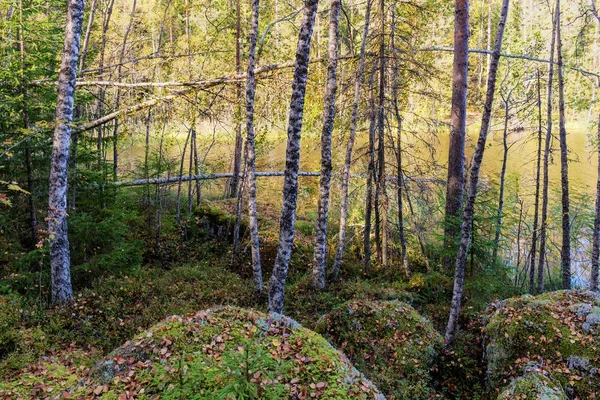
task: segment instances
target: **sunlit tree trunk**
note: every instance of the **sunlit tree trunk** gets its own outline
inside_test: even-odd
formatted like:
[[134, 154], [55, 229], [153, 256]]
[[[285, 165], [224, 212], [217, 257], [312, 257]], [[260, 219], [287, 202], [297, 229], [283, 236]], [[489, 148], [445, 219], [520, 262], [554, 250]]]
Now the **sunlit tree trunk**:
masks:
[[465, 140], [466, 134], [466, 105], [468, 78], [469, 0], [456, 0], [454, 26], [454, 50], [452, 96], [451, 117], [451, 127], [449, 149], [447, 185], [445, 212], [444, 243], [444, 267], [446, 272], [450, 272], [453, 252], [458, 240], [459, 231], [457, 223], [462, 205], [464, 189]]
[[256, 197], [256, 179], [255, 175], [256, 169], [254, 118], [255, 80], [255, 60], [259, 18], [259, 0], [252, 0], [252, 19], [251, 30], [249, 40], [250, 44], [248, 56], [248, 75], [246, 93], [246, 121], [247, 137], [246, 141], [247, 151], [247, 162], [246, 183], [248, 194], [248, 208], [252, 258], [252, 264], [254, 287], [256, 292], [263, 292], [263, 283], [258, 226], [258, 221]]
[[[233, 173], [228, 190], [228, 195], [235, 198], [238, 194], [239, 181], [242, 163], [242, 155], [243, 139], [242, 137], [241, 106], [236, 106], [235, 120], [236, 128], [235, 146], [234, 149]], [[241, 64], [241, 0], [236, 0], [236, 73], [240, 74], [242, 69]], [[242, 83], [236, 85], [236, 97], [238, 100], [238, 104], [242, 104]]]
[[290, 106], [288, 128], [288, 136], [286, 154], [286, 164], [283, 189], [283, 203], [280, 223], [279, 244], [269, 287], [269, 312], [282, 313], [284, 301], [284, 289], [294, 238], [296, 208], [298, 188], [298, 176], [300, 153], [300, 144], [303, 112], [310, 55], [310, 44], [319, 0], [305, 0], [304, 15], [300, 26]]
[[52, 285], [51, 296], [51, 303], [56, 305], [70, 302], [73, 298], [70, 273], [70, 254], [67, 227], [67, 185], [70, 143], [72, 128], [75, 88], [78, 60], [83, 21], [84, 7], [84, 0], [69, 0], [65, 30], [65, 39], [59, 76], [56, 115], [56, 125], [54, 133], [50, 175], [48, 219], [48, 233], [50, 240], [50, 256]]
[[541, 165], [542, 143], [542, 117], [541, 90], [540, 73], [538, 68], [537, 73], [537, 96], [538, 118], [538, 130], [537, 153], [536, 180], [534, 215], [534, 219], [532, 233], [532, 244], [530, 254], [529, 277], [529, 294], [535, 294], [535, 281], [536, 261], [538, 234], [539, 213], [540, 191]]
[[325, 265], [326, 261], [327, 225], [332, 167], [331, 152], [331, 140], [335, 117], [335, 98], [337, 90], [337, 75], [338, 33], [338, 24], [341, 4], [339, 0], [331, 0], [328, 48], [328, 60], [327, 77], [324, 101], [323, 126], [321, 136], [321, 168], [319, 194], [318, 213], [316, 224], [315, 244], [314, 248], [312, 282], [314, 288], [321, 290], [325, 288]]
[[467, 257], [471, 238], [474, 209], [477, 195], [479, 173], [483, 159], [490, 124], [496, 84], [496, 78], [509, 4], [509, 0], [503, 0], [502, 10], [497, 32], [488, 78], [486, 97], [480, 132], [473, 159], [470, 178], [468, 197], [463, 214], [461, 230], [461, 240], [455, 263], [455, 270], [453, 294], [449, 319], [445, 335], [446, 345], [451, 345], [454, 340], [458, 324], [458, 318], [461, 307]]
[[558, 72], [559, 104], [559, 137], [561, 156], [561, 173], [562, 199], [562, 246], [561, 251], [562, 289], [571, 289], [571, 256], [570, 233], [571, 229], [570, 214], [569, 181], [568, 168], [568, 152], [565, 111], [564, 78], [564, 71], [562, 49], [560, 0], [556, 0], [557, 15], [556, 30]]
[[542, 211], [540, 231], [540, 246], [537, 279], [538, 293], [544, 293], [544, 270], [546, 255], [547, 220], [548, 208], [549, 174], [549, 162], [551, 150], [552, 136], [552, 95], [554, 71], [554, 54], [556, 34], [556, 25], [558, 20], [557, 13], [555, 9], [553, 20], [552, 41], [551, 39], [547, 90], [547, 126], [545, 142], [545, 146], [543, 164], [543, 178], [542, 201]]
[[[137, 0], [133, 0], [129, 22], [124, 35], [123, 38], [119, 59], [119, 63], [117, 67], [117, 81], [121, 83], [123, 78], [122, 69], [122, 65], [124, 60], [128, 38], [132, 28], [134, 20], [134, 16], [136, 11], [136, 6]], [[118, 118], [114, 120], [113, 131], [113, 180], [117, 182], [118, 174], [118, 136], [119, 120]], [[117, 92], [115, 97], [114, 110], [119, 108], [121, 100], [121, 88], [117, 88]]]
[[597, 131], [598, 132], [597, 137], [598, 166], [597, 189], [596, 196], [595, 215], [593, 236], [592, 257], [592, 264], [590, 282], [590, 290], [598, 291], [599, 262], [600, 250], [600, 119], [599, 117]]
[[503, 218], [504, 198], [506, 175], [508, 154], [509, 150], [508, 139], [508, 131], [510, 115], [510, 100], [512, 89], [506, 96], [506, 98], [503, 98], [504, 102], [504, 109], [505, 113], [504, 117], [503, 138], [502, 142], [503, 150], [503, 155], [500, 179], [500, 184], [496, 222], [496, 226], [493, 250], [493, 259], [496, 263], [501, 233]]
[[359, 58], [359, 62], [355, 80], [354, 100], [351, 121], [350, 132], [348, 141], [344, 166], [342, 173], [341, 191], [341, 201], [339, 230], [338, 241], [332, 272], [333, 280], [338, 278], [344, 251], [347, 229], [348, 204], [349, 202], [348, 193], [352, 156], [355, 140], [358, 122], [358, 116], [361, 94], [361, 82], [364, 71], [364, 64], [367, 38], [369, 33], [370, 16], [372, 0], [368, 0], [365, 18], [365, 22]]
[[367, 178], [365, 208], [365, 219], [363, 239], [364, 254], [363, 263], [363, 275], [369, 272], [371, 264], [371, 224], [373, 205], [373, 182], [375, 179], [375, 141], [376, 119], [375, 100], [374, 102], [372, 83], [370, 85], [370, 98], [369, 102], [370, 108], [369, 146], [369, 156]]
[[88, 20], [81, 52], [79, 63], [79, 72], [83, 71], [85, 64], [85, 60], [87, 55], [89, 43], [90, 39], [96, 12], [97, 7], [97, 0], [93, 0], [90, 7]]

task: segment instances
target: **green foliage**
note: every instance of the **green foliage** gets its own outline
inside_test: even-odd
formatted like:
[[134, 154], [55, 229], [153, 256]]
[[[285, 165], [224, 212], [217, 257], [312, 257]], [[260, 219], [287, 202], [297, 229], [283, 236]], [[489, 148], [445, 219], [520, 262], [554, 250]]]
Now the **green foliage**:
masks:
[[377, 302], [365, 300], [346, 303], [323, 317], [316, 329], [327, 337], [344, 351], [360, 370], [373, 380], [390, 399], [429, 399], [434, 392], [430, 376], [430, 370], [434, 365], [442, 344], [442, 338], [434, 329], [430, 322], [421, 316], [409, 305], [397, 301], [385, 302]]

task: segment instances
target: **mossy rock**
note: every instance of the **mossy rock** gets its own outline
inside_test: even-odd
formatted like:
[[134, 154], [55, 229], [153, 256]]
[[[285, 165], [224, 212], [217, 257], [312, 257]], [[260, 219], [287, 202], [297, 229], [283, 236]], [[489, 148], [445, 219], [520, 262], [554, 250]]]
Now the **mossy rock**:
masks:
[[490, 386], [495, 389], [503, 387], [507, 379], [518, 376], [524, 366], [532, 363], [538, 364], [543, 371], [554, 377], [563, 388], [568, 397], [584, 399], [600, 391], [600, 296], [596, 293], [584, 291], [559, 291], [540, 295], [535, 297], [528, 295], [508, 299], [492, 306], [488, 312], [486, 328], [486, 348], [487, 370]]
[[246, 398], [259, 399], [309, 398], [332, 399], [384, 399], [375, 386], [354, 368], [343, 354], [336, 350], [321, 336], [286, 317], [276, 314], [267, 314], [234, 307], [221, 307], [184, 316], [172, 316], [139, 335], [113, 352], [95, 367], [86, 382], [71, 391], [75, 395], [83, 393], [90, 398], [115, 399], [124, 394], [137, 393], [136, 399], [231, 399]]
[[434, 392], [431, 385], [430, 371], [436, 360], [443, 343], [442, 337], [437, 333], [430, 322], [421, 316], [408, 304], [397, 301], [379, 301], [357, 300], [346, 303], [321, 319], [316, 329], [347, 354], [355, 366], [374, 382], [389, 399], [429, 399]]
[[567, 400], [567, 397], [560, 385], [555, 381], [549, 377], [537, 372], [529, 372], [524, 375], [512, 381], [510, 385], [498, 396], [497, 400]]
[[[231, 242], [233, 239], [236, 216], [230, 213], [226, 210], [215, 205], [204, 203], [194, 209], [189, 228], [189, 233], [191, 238], [209, 239], [223, 239]], [[240, 223], [240, 235], [243, 235], [247, 230], [247, 222], [243, 219]]]

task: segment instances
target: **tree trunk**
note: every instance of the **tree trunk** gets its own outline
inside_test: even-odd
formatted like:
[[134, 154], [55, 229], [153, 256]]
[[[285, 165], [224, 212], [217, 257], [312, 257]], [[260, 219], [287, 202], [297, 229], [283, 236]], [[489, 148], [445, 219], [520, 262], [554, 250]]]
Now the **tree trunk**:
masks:
[[445, 213], [444, 242], [444, 269], [449, 273], [453, 253], [458, 240], [459, 231], [457, 222], [462, 205], [464, 189], [465, 140], [466, 136], [466, 105], [468, 78], [468, 66], [469, 14], [469, 0], [456, 0], [454, 30], [454, 51], [452, 97], [450, 142], [449, 147], [448, 170]]
[[247, 137], [246, 141], [247, 151], [247, 168], [246, 183], [248, 194], [248, 213], [251, 244], [252, 264], [254, 288], [257, 293], [263, 292], [263, 282], [260, 249], [256, 195], [256, 165], [255, 142], [254, 119], [254, 109], [255, 89], [256, 85], [255, 78], [255, 63], [256, 47], [259, 24], [259, 0], [252, 0], [252, 17], [251, 30], [249, 40], [249, 45], [247, 76], [248, 74], [246, 93], [246, 121]]
[[306, 0], [304, 14], [299, 34], [289, 114], [287, 147], [286, 152], [286, 165], [283, 189], [283, 201], [280, 225], [279, 244], [269, 288], [269, 312], [282, 313], [284, 301], [284, 289], [294, 238], [296, 206], [298, 189], [298, 176], [300, 153], [300, 144], [303, 112], [310, 55], [310, 44], [319, 0]]
[[[242, 132], [241, 111], [242, 95], [242, 84], [238, 83], [236, 86], [236, 97], [238, 101], [236, 108], [235, 117], [236, 131], [233, 166], [233, 175], [228, 190], [228, 195], [232, 198], [238, 196], [239, 179], [242, 163], [242, 149], [243, 145]], [[241, 0], [236, 0], [236, 73], [240, 74], [242, 69], [241, 66]]]
[[371, 95], [370, 96], [370, 113], [369, 142], [369, 157], [366, 189], [365, 222], [363, 242], [364, 246], [363, 275], [369, 272], [371, 264], [371, 223], [373, 204], [373, 183], [375, 176], [375, 131], [376, 127], [375, 104], [373, 97], [373, 90], [370, 86]]
[[[124, 35], [119, 58], [119, 64], [117, 68], [117, 79], [120, 84], [122, 81], [122, 67], [126, 50], [127, 40], [133, 24], [134, 15], [136, 10], [136, 6], [137, 0], [133, 0], [129, 22]], [[113, 180], [118, 181], [118, 134], [119, 120], [115, 118], [113, 129]], [[114, 109], [117, 110], [119, 107], [121, 99], [121, 88], [117, 88], [117, 93], [116, 93]]]
[[91, 33], [93, 26], [96, 10], [97, 0], [92, 0], [86, 31], [83, 42], [81, 52], [79, 63], [79, 70], [80, 74], [83, 70], [85, 65], [85, 60], [87, 55], [89, 42], [90, 41]]
[[51, 303], [55, 305], [67, 303], [73, 300], [70, 272], [70, 254], [67, 227], [67, 185], [70, 143], [72, 127], [75, 86], [84, 12], [84, 0], [69, 0], [65, 33], [65, 38], [59, 78], [56, 118], [56, 127], [54, 133], [50, 176], [48, 222], [48, 232], [50, 240], [50, 255], [52, 286], [51, 295]]
[[338, 241], [335, 257], [332, 269], [332, 276], [334, 280], [338, 279], [340, 269], [344, 251], [347, 229], [348, 206], [349, 200], [348, 191], [353, 149], [355, 140], [358, 122], [358, 115], [361, 95], [360, 92], [362, 76], [364, 72], [364, 65], [366, 46], [369, 30], [371, 6], [373, 0], [368, 0], [365, 18], [365, 22], [359, 58], [358, 68], [355, 80], [354, 100], [351, 121], [350, 133], [348, 141], [344, 166], [342, 173], [341, 191], [341, 201], [339, 230]]
[[[180, 164], [178, 185], [176, 201], [176, 219], [178, 226], [181, 222], [181, 200], [182, 182], [183, 172], [185, 157], [188, 146], [190, 140], [192, 129], [190, 129], [187, 134], [185, 143], [181, 157]], [[191, 160], [191, 154], [190, 157]]]
[[483, 158], [490, 123], [496, 84], [496, 78], [509, 4], [509, 0], [503, 0], [502, 10], [497, 32], [488, 78], [486, 97], [480, 132], [474, 156], [471, 171], [468, 196], [462, 219], [461, 234], [461, 240], [456, 259], [453, 294], [449, 319], [445, 335], [445, 340], [447, 347], [453, 343], [458, 325], [458, 318], [461, 306], [466, 264], [472, 230], [473, 217], [478, 185], [479, 173]]
[[503, 133], [503, 155], [500, 179], [500, 184], [498, 204], [496, 219], [496, 226], [493, 250], [493, 262], [498, 262], [497, 257], [501, 233], [503, 216], [504, 198], [507, 163], [509, 147], [508, 144], [508, 127], [510, 115], [510, 92], [504, 100], [504, 108], [505, 113]]
[[376, 242], [378, 257], [383, 268], [387, 268], [388, 264], [387, 225], [387, 209], [388, 205], [385, 181], [385, 87], [386, 83], [385, 78], [386, 59], [385, 52], [385, 22], [386, 24], [385, 0], [380, 1], [381, 24], [379, 58], [379, 82], [378, 127], [378, 165], [377, 182], [375, 202], [376, 222]]
[[568, 151], [565, 112], [564, 85], [564, 75], [562, 49], [560, 0], [556, 0], [557, 16], [556, 31], [558, 72], [559, 104], [559, 131], [561, 158], [562, 215], [562, 239], [561, 258], [562, 280], [562, 288], [566, 290], [571, 288], [571, 256], [570, 233], [571, 229], [570, 214], [569, 180], [568, 169]]
[[530, 253], [529, 286], [529, 293], [533, 295], [535, 292], [535, 271], [538, 234], [540, 191], [541, 160], [542, 146], [542, 131], [541, 90], [540, 73], [538, 68], [537, 73], [537, 95], [538, 117], [538, 132], [537, 155], [536, 178], [535, 200], [534, 213], [534, 219], [532, 235], [532, 245]]
[[599, 262], [600, 250], [600, 119], [599, 117], [597, 130], [598, 132], [597, 138], [598, 142], [597, 144], [598, 158], [598, 168], [597, 187], [596, 198], [595, 215], [593, 237], [592, 264], [590, 282], [590, 290], [597, 291], [598, 289]]
[[[110, 0], [104, 15], [103, 23], [101, 44], [99, 65], [98, 67], [101, 72], [100, 79], [103, 75], [104, 64], [107, 41], [107, 34], [113, 10], [114, 0]], [[98, 126], [97, 139], [97, 156], [98, 170], [103, 169], [102, 165], [104, 149], [103, 142], [104, 136], [103, 132], [105, 127], [101, 126]], [[101, 87], [99, 91], [96, 110], [99, 119], [102, 117], [104, 112], [104, 108], [105, 88]]]
[[556, 9], [553, 18], [553, 26], [550, 53], [550, 59], [548, 76], [547, 95], [547, 129], [546, 133], [543, 166], [543, 180], [542, 203], [542, 211], [540, 237], [540, 251], [538, 266], [538, 293], [544, 293], [544, 270], [546, 255], [546, 246], [548, 203], [549, 177], [549, 160], [551, 151], [552, 131], [552, 96], [554, 69], [554, 52], [556, 35], [557, 13]]
[[313, 262], [312, 284], [315, 289], [322, 290], [325, 286], [325, 271], [327, 235], [327, 222], [329, 207], [330, 188], [332, 168], [331, 151], [331, 140], [335, 117], [335, 98], [337, 90], [337, 65], [338, 43], [338, 24], [341, 4], [339, 0], [331, 0], [328, 48], [328, 59], [327, 78], [324, 99], [323, 125], [321, 137], [321, 170], [319, 194], [318, 213], [316, 228]]

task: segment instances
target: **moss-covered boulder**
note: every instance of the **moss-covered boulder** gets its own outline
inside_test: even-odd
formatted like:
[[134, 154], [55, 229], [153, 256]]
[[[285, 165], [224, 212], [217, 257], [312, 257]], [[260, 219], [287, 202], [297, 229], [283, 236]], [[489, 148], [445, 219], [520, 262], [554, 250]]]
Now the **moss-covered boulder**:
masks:
[[498, 396], [497, 400], [513, 400], [517, 399], [528, 400], [567, 400], [567, 397], [559, 384], [551, 378], [540, 373], [536, 372], [529, 372], [524, 375], [512, 381], [504, 391]]
[[443, 339], [435, 330], [430, 322], [421, 316], [408, 304], [397, 301], [376, 301], [359, 300], [346, 303], [321, 319], [316, 329], [347, 354], [355, 366], [374, 382], [389, 399], [429, 399], [433, 391], [431, 384], [430, 371], [442, 346]]
[[519, 376], [524, 366], [534, 364], [557, 381], [564, 389], [569, 398], [586, 399], [596, 393], [600, 393], [600, 296], [594, 292], [576, 291], [558, 291], [533, 297], [528, 295], [509, 299], [495, 304], [490, 308], [486, 328], [486, 349], [487, 371], [492, 388], [503, 388], [509, 378]]
[[113, 352], [94, 369], [85, 383], [71, 392], [76, 396], [84, 393], [87, 397], [106, 399], [128, 398], [129, 394], [137, 394], [136, 399], [149, 399], [158, 396], [162, 399], [283, 399], [287, 398], [300, 399], [310, 398], [333, 399], [383, 399], [376, 388], [352, 366], [346, 357], [335, 349], [321, 336], [286, 317], [276, 314], [267, 315], [259, 312], [232, 307], [221, 307], [190, 315], [170, 317], [146, 331]]

